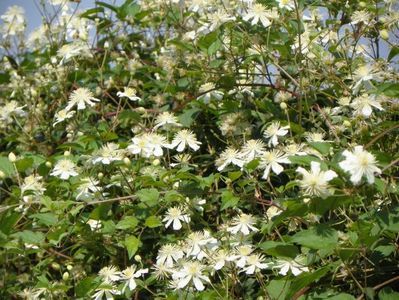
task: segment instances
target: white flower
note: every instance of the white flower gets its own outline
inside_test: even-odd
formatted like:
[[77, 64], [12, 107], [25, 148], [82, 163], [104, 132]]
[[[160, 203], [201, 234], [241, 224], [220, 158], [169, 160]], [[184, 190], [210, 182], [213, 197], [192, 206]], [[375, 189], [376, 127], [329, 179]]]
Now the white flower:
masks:
[[220, 91], [216, 90], [215, 84], [213, 83], [209, 83], [209, 82], [200, 86], [199, 91], [199, 93], [202, 95], [197, 98], [199, 99], [203, 99], [205, 103], [209, 103], [209, 102], [212, 97], [216, 99], [217, 100], [221, 100], [223, 97], [224, 93]]
[[201, 291], [205, 289], [203, 282], [210, 282], [210, 278], [202, 273], [206, 267], [197, 261], [190, 261], [183, 264], [182, 268], [178, 271], [172, 274], [173, 280], [177, 282], [177, 288], [182, 289], [188, 285], [191, 281], [193, 283], [195, 288], [199, 291]]
[[272, 144], [274, 146], [278, 145], [278, 137], [280, 137], [285, 136], [288, 132], [289, 126], [280, 127], [280, 122], [276, 121], [278, 122], [274, 122], [270, 125], [267, 128], [264, 132], [264, 134], [265, 138], [269, 139], [268, 144], [269, 148]]
[[60, 63], [59, 64], [61, 65], [69, 61], [71, 58], [79, 56], [80, 56], [88, 58], [94, 57], [93, 56], [90, 49], [86, 43], [80, 42], [74, 42], [72, 43], [63, 45], [57, 52], [57, 56], [61, 57]]
[[135, 136], [132, 140], [133, 143], [128, 146], [127, 149], [133, 154], [139, 154], [145, 156], [143, 157], [147, 157], [151, 156], [151, 146], [148, 139], [146, 134], [142, 134], [144, 135]]
[[21, 186], [21, 194], [23, 194], [27, 191], [31, 191], [36, 195], [42, 195], [46, 189], [43, 185], [42, 178], [41, 176], [34, 175], [30, 175], [26, 177], [25, 176], [23, 184]]
[[260, 140], [255, 140], [251, 139], [246, 142], [243, 146], [241, 150], [241, 156], [244, 160], [245, 162], [249, 162], [261, 156], [264, 152], [266, 147], [264, 143]]
[[373, 107], [379, 110], [383, 110], [383, 109], [380, 103], [376, 100], [376, 96], [374, 95], [369, 96], [368, 94], [362, 94], [354, 99], [351, 103], [350, 105], [354, 110], [354, 115], [362, 115], [366, 118], [370, 117], [372, 113], [373, 109]]
[[91, 107], [95, 105], [95, 103], [91, 101], [99, 102], [100, 100], [96, 98], [93, 97], [93, 94], [89, 89], [85, 88], [78, 88], [72, 92], [69, 98], [69, 101], [65, 109], [67, 111], [71, 110], [76, 104], [78, 110], [82, 110], [86, 108], [86, 105], [91, 106]]
[[120, 280], [125, 281], [127, 281], [126, 282], [122, 290], [122, 294], [125, 290], [128, 286], [130, 291], [131, 291], [135, 289], [137, 285], [135, 281], [135, 279], [143, 275], [144, 274], [148, 273], [148, 269], [140, 269], [136, 271], [136, 266], [132, 265], [121, 272], [120, 276]]
[[338, 176], [335, 172], [330, 170], [326, 171], [320, 171], [320, 162], [311, 161], [311, 171], [309, 172], [301, 167], [298, 167], [296, 171], [304, 176], [300, 182], [301, 188], [305, 190], [305, 195], [314, 196], [318, 196], [324, 198], [330, 195], [329, 187], [328, 182]]
[[244, 235], [248, 235], [251, 230], [255, 232], [259, 230], [257, 228], [253, 226], [256, 222], [255, 218], [252, 215], [248, 214], [242, 213], [238, 216], [234, 217], [234, 218], [232, 222], [232, 227], [227, 228], [227, 231], [233, 234], [238, 234], [236, 233], [240, 232]]
[[182, 226], [181, 222], [189, 223], [190, 221], [190, 217], [188, 214], [184, 214], [184, 209], [179, 207], [171, 207], [173, 208], [169, 208], [165, 216], [162, 221], [166, 223], [164, 228], [168, 228], [173, 222], [173, 229], [175, 230], [179, 230], [183, 227]]
[[114, 299], [113, 296], [114, 295], [119, 295], [121, 294], [114, 285], [105, 283], [107, 284], [105, 284], [99, 285], [101, 286], [96, 289], [96, 293], [92, 295], [92, 298], [95, 300], [101, 300], [105, 295], [106, 300], [110, 300]]
[[311, 133], [306, 133], [305, 135], [305, 139], [309, 142], [324, 142], [324, 135], [323, 133], [313, 132]]
[[23, 23], [25, 22], [25, 11], [22, 7], [15, 5], [8, 7], [7, 11], [0, 17], [4, 22], [9, 23], [13, 23], [13, 22], [22, 24]]
[[68, 159], [62, 159], [58, 161], [54, 167], [53, 171], [49, 175], [56, 176], [57, 176], [66, 181], [69, 177], [73, 176], [77, 176], [78, 174], [76, 170], [76, 166], [75, 163]]
[[303, 262], [303, 258], [299, 257], [298, 257], [294, 260], [278, 260], [273, 268], [277, 268], [280, 269], [279, 274], [286, 276], [290, 269], [292, 273], [295, 276], [297, 276], [303, 272], [309, 272], [309, 268], [297, 262]]
[[244, 161], [240, 158], [241, 156], [238, 150], [229, 147], [222, 152], [216, 162], [216, 164], [218, 167], [217, 171], [221, 171], [224, 169], [230, 164], [237, 165], [235, 166], [243, 167], [244, 163]]
[[269, 177], [270, 171], [271, 170], [277, 175], [279, 175], [284, 169], [281, 165], [282, 163], [286, 164], [290, 164], [291, 163], [287, 156], [282, 152], [278, 150], [275, 150], [271, 151], [267, 151], [262, 154], [261, 159], [259, 167], [262, 169], [264, 169], [264, 173], [262, 177], [263, 179], [267, 179]]
[[181, 125], [178, 121], [176, 115], [175, 117], [173, 113], [165, 112], [164, 112], [157, 116], [155, 123], [154, 129], [158, 129], [160, 127], [165, 127], [165, 129], [167, 129], [171, 126], [173, 126], [180, 127]]
[[235, 17], [230, 15], [222, 9], [219, 9], [208, 16], [210, 22], [206, 24], [200, 28], [199, 29], [200, 32], [205, 32], [203, 33], [211, 32], [218, 28], [220, 26], [229, 21], [231, 21], [235, 20]]
[[179, 131], [175, 136], [172, 142], [169, 147], [170, 148], [172, 149], [177, 147], [176, 151], [181, 152], [187, 147], [188, 147], [196, 151], [200, 148], [201, 142], [197, 141], [195, 134], [191, 131], [190, 131], [186, 129]]
[[370, 153], [365, 150], [363, 150], [363, 146], [356, 146], [353, 152], [346, 150], [343, 153], [345, 160], [339, 163], [340, 167], [351, 174], [350, 180], [356, 185], [360, 183], [362, 177], [365, 175], [369, 184], [373, 184], [375, 179], [374, 174], [381, 174], [381, 170], [376, 166], [376, 161], [374, 156]]
[[225, 265], [227, 261], [228, 263], [229, 254], [226, 250], [222, 249], [218, 249], [215, 253], [212, 253], [211, 258], [212, 259], [214, 263], [213, 266], [215, 270], [219, 270], [223, 268]]
[[141, 99], [140, 97], [136, 96], [136, 90], [133, 88], [128, 87], [124, 87], [124, 92], [117, 92], [117, 96], [121, 98], [123, 97], [127, 97], [129, 100], [134, 101], [140, 101]]
[[149, 151], [149, 154], [154, 156], [159, 157], [163, 155], [163, 151], [162, 147], [169, 147], [169, 145], [167, 142], [165, 137], [159, 134], [153, 133], [149, 133], [144, 137], [146, 137], [148, 144], [147, 143], [148, 148], [147, 151]]
[[196, 231], [189, 234], [185, 241], [185, 246], [184, 250], [187, 256], [193, 256], [199, 260], [202, 260], [208, 254], [204, 251], [206, 247], [208, 249], [217, 249], [217, 241], [215, 238], [211, 237], [209, 231], [203, 230], [205, 231]]
[[168, 267], [173, 267], [175, 262], [176, 262], [184, 256], [184, 254], [182, 250], [178, 246], [171, 244], [167, 244], [162, 246], [158, 252], [156, 264], [159, 265], [164, 265]]
[[53, 127], [54, 126], [59, 123], [65, 121], [67, 119], [68, 119], [72, 118], [75, 113], [75, 111], [68, 111], [64, 109], [59, 110], [61, 111], [56, 112], [55, 117], [56, 121], [53, 123]]
[[77, 194], [76, 199], [79, 200], [84, 200], [92, 198], [94, 193], [99, 192], [103, 189], [99, 185], [98, 187], [99, 181], [94, 179], [95, 178], [87, 177], [86, 178], [82, 178], [80, 183], [77, 189]]
[[98, 273], [98, 275], [105, 281], [103, 282], [110, 283], [115, 282], [121, 279], [121, 273], [117, 268], [117, 267], [110, 265], [112, 266], [107, 266], [102, 268]]
[[371, 65], [365, 64], [354, 70], [353, 75], [353, 89], [356, 94], [360, 88], [360, 87], [363, 82], [367, 82], [373, 79], [379, 79], [379, 74], [377, 70]]
[[89, 228], [93, 231], [98, 231], [101, 227], [102, 225], [101, 220], [88, 219], [87, 224], [91, 227]]
[[0, 121], [4, 121], [7, 124], [12, 122], [13, 120], [13, 116], [25, 116], [26, 114], [23, 110], [24, 106], [18, 106], [18, 103], [14, 100], [12, 100], [7, 102], [4, 106], [0, 107]]
[[253, 255], [249, 255], [246, 260], [246, 265], [243, 269], [242, 271], [249, 275], [253, 274], [261, 270], [269, 267], [269, 264], [265, 263], [264, 262], [264, 256], [257, 254], [251, 254]]
[[307, 155], [307, 152], [302, 149], [306, 146], [304, 144], [300, 144], [293, 143], [286, 145], [284, 148], [284, 152], [285, 152], [287, 156], [303, 156]]
[[121, 160], [123, 159], [123, 155], [121, 150], [119, 149], [119, 145], [115, 143], [108, 143], [104, 145], [98, 150], [97, 150], [92, 159], [92, 164], [101, 163], [105, 165], [109, 165], [111, 162]]
[[276, 0], [278, 3], [280, 9], [285, 9], [290, 11], [295, 9], [295, 4], [293, 0]]
[[237, 267], [242, 268], [246, 265], [249, 255], [253, 252], [253, 249], [251, 245], [240, 245], [235, 249], [235, 253], [227, 258], [230, 261], [235, 261]]
[[269, 19], [270, 14], [262, 4], [256, 3], [257, 4], [253, 4], [253, 6], [249, 8], [247, 13], [243, 18], [243, 20], [248, 21], [252, 19], [251, 25], [255, 25], [260, 21], [263, 26], [267, 27], [271, 25], [271, 21]]

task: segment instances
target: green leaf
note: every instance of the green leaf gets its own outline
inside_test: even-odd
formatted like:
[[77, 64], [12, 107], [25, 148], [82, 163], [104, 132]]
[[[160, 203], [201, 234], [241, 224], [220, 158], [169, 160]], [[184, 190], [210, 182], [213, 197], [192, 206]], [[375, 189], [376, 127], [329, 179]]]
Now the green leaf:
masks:
[[189, 84], [190, 83], [188, 78], [186, 77], [182, 78], [177, 81], [178, 88], [179, 87], [183, 88], [188, 86]]
[[179, 120], [180, 123], [185, 127], [190, 127], [193, 122], [195, 119], [196, 114], [201, 111], [199, 108], [190, 108], [192, 109], [185, 110], [182, 114], [178, 116]]
[[295, 258], [299, 253], [298, 249], [295, 245], [289, 244], [282, 242], [270, 241], [266, 241], [259, 245], [259, 246], [266, 254], [271, 255], [277, 257], [284, 257]]
[[119, 229], [133, 229], [137, 226], [138, 222], [137, 218], [133, 216], [127, 216], [122, 219], [122, 220], [117, 223], [116, 228]]
[[228, 176], [231, 181], [235, 181], [236, 180], [242, 176], [242, 172], [240, 171], [236, 171], [234, 172], [230, 172], [229, 171]]
[[221, 196], [222, 203], [221, 210], [224, 210], [231, 207], [236, 207], [240, 199], [234, 195], [231, 191], [224, 191]]
[[285, 300], [291, 284], [291, 282], [287, 280], [281, 279], [277, 280], [274, 280], [270, 281], [270, 282], [266, 288], [267, 291], [272, 300]]
[[395, 300], [399, 299], [399, 293], [395, 291], [390, 287], [384, 287], [378, 294], [378, 296], [379, 300]]
[[21, 159], [16, 161], [15, 163], [16, 167], [19, 172], [23, 172], [27, 170], [28, 168], [32, 167], [33, 163], [34, 162], [32, 158], [23, 158]]
[[326, 267], [319, 268], [318, 270], [312, 273], [303, 273], [300, 275], [293, 281], [287, 294], [287, 299], [292, 299], [292, 298], [295, 294], [296, 293], [303, 288], [308, 286], [317, 281], [322, 277], [326, 275], [330, 270], [330, 266], [326, 266]]
[[141, 242], [137, 237], [133, 236], [127, 236], [125, 239], [125, 246], [128, 252], [128, 255], [129, 259], [133, 257], [133, 256], [137, 251], [139, 247], [140, 247], [142, 243]]
[[99, 284], [95, 281], [96, 277], [94, 276], [90, 277], [88, 277], [81, 280], [79, 280], [79, 281], [75, 288], [75, 293], [77, 297], [83, 297], [87, 295], [94, 287], [98, 285]]
[[300, 231], [291, 237], [290, 241], [312, 249], [324, 249], [335, 248], [338, 242], [338, 232], [327, 225], [322, 224], [316, 226], [309, 229]]
[[47, 226], [51, 226], [56, 224], [58, 222], [58, 218], [55, 214], [51, 213], [38, 213], [30, 216], [28, 217], [33, 218], [34, 218], [38, 220], [38, 222]]
[[159, 196], [159, 191], [153, 188], [148, 188], [150, 189], [143, 189], [137, 192], [136, 193], [140, 200], [142, 202], [146, 205], [150, 207], [151, 207], [155, 206], [158, 202]]
[[310, 166], [310, 165], [312, 161], [320, 162], [322, 161], [318, 158], [314, 156], [307, 155], [305, 156], [290, 156], [288, 157], [289, 159], [292, 163], [306, 166]]
[[14, 226], [19, 219], [20, 219], [21, 215], [20, 213], [12, 213], [12, 212], [8, 215], [4, 215], [0, 220], [0, 231], [7, 235], [10, 234]]
[[309, 142], [309, 145], [313, 148], [315, 149], [323, 155], [328, 155], [332, 146], [330, 143], [324, 142]]
[[4, 174], [8, 177], [9, 177], [15, 174], [15, 170], [13, 164], [9, 161], [8, 157], [0, 157], [0, 171], [4, 172]]
[[397, 46], [393, 46], [390, 51], [388, 55], [388, 62], [392, 60], [392, 59], [398, 55], [399, 55], [399, 47]]
[[150, 228], [153, 228], [157, 227], [162, 226], [162, 223], [160, 219], [156, 216], [152, 216], [148, 217], [145, 221], [145, 225]]
[[345, 293], [340, 293], [340, 294], [330, 297], [328, 297], [328, 300], [355, 300], [357, 299], [353, 296], [349, 294]]
[[14, 234], [15, 237], [22, 239], [22, 240], [24, 243], [33, 244], [39, 244], [43, 242], [45, 238], [44, 234], [40, 232], [34, 232], [29, 230], [25, 230], [21, 232], [19, 232]]

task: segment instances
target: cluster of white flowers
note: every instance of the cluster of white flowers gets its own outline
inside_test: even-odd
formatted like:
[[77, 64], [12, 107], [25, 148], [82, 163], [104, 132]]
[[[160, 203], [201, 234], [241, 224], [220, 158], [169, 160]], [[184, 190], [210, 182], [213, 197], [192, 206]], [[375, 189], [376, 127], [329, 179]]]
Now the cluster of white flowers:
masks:
[[[244, 273], [247, 275], [252, 275], [264, 269], [278, 269], [280, 274], [286, 275], [290, 269], [295, 276], [303, 272], [308, 272], [309, 270], [300, 259], [282, 261], [280, 260], [275, 261], [271, 260], [267, 261], [265, 256], [256, 253], [255, 248], [251, 243], [250, 239], [253, 233], [259, 232], [256, 226], [257, 219], [249, 214], [241, 213], [231, 220], [229, 224], [222, 225], [218, 233], [219, 238], [214, 237], [208, 230], [191, 232], [183, 241], [179, 241], [175, 244], [168, 243], [164, 245], [159, 249], [155, 265], [153, 266], [154, 274], [159, 280], [170, 280], [169, 286], [174, 289], [186, 289], [188, 286], [198, 291], [204, 290], [206, 285], [211, 282], [211, 278], [216, 271], [223, 270], [230, 272], [234, 271], [240, 273]], [[166, 217], [164, 221], [167, 221], [166, 228], [170, 225], [172, 221], [177, 221], [177, 227], [181, 228], [181, 223], [187, 215], [183, 215], [180, 210], [179, 215], [181, 219]]]
[[19, 6], [13, 5], [15, 6], [10, 6], [4, 14], [0, 17], [3, 21], [4, 22], [0, 28], [0, 30], [4, 38], [11, 36], [15, 36], [16, 35], [24, 32], [26, 26], [25, 17], [25, 12], [23, 8]]
[[[137, 286], [136, 279], [137, 279], [148, 273], [148, 269], [137, 269], [137, 265], [132, 265], [128, 267], [122, 271], [119, 271], [117, 267], [111, 265], [101, 269], [98, 274], [102, 281], [101, 285], [96, 288], [95, 292], [91, 297], [96, 300], [101, 300], [105, 296], [106, 299], [113, 299], [113, 295], [118, 295], [122, 294], [127, 287], [132, 292]], [[121, 290], [118, 289], [115, 284], [118, 282], [122, 282], [124, 284]]]

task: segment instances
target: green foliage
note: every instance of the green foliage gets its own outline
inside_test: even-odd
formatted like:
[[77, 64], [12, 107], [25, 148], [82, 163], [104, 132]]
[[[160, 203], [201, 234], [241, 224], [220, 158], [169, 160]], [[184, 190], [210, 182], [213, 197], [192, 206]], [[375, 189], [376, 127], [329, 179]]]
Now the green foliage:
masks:
[[399, 231], [398, 139], [399, 79], [398, 75], [397, 6], [393, 1], [165, 1], [157, 0], [96, 1], [94, 6], [80, 12], [76, 0], [60, 5], [54, 1], [38, 1], [45, 26], [28, 36], [21, 11], [14, 7], [1, 15], [0, 36], [1, 56], [0, 67], [0, 299], [240, 299], [307, 300], [399, 299], [398, 235]]

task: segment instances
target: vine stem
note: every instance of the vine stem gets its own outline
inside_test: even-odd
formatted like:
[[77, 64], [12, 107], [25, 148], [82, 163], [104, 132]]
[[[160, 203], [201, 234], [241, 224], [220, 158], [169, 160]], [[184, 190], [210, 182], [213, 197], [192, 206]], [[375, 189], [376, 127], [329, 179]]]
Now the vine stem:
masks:
[[[399, 280], [399, 275], [397, 276], [396, 276], [381, 283], [371, 288], [375, 291], [395, 281]], [[363, 294], [359, 296], [356, 300], [362, 300], [364, 298], [364, 294]]]

